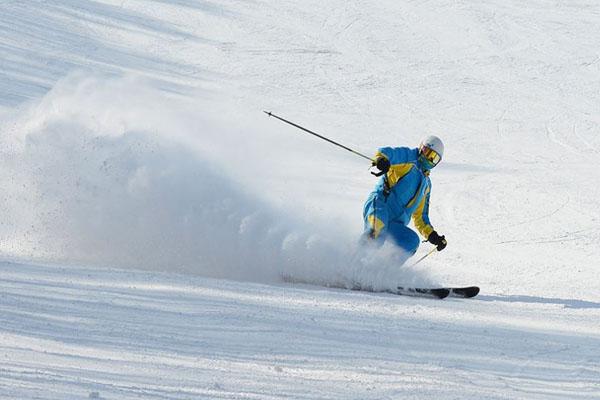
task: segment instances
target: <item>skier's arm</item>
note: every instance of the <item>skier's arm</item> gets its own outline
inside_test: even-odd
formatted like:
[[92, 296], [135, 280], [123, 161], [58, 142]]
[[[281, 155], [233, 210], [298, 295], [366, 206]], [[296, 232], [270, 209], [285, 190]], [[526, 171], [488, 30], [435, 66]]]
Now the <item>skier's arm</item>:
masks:
[[429, 209], [430, 189], [427, 189], [426, 195], [422, 198], [413, 215], [413, 221], [415, 226], [424, 238], [428, 238], [429, 236], [434, 230], [430, 222], [428, 214]]
[[438, 251], [442, 250], [446, 247], [447, 243], [444, 235], [440, 235], [435, 231], [430, 222], [428, 217], [430, 193], [430, 189], [427, 189], [427, 194], [422, 199], [413, 215], [413, 219], [415, 226], [419, 231], [423, 237], [427, 238], [427, 241], [436, 246]]
[[412, 161], [411, 158], [414, 158], [411, 149], [407, 147], [399, 147], [395, 148], [389, 147], [383, 147], [378, 150], [376, 155], [376, 159], [383, 156], [389, 161], [391, 165], [403, 164]]
[[384, 147], [379, 149], [378, 153], [376, 155], [376, 164], [380, 163], [381, 159], [385, 159], [389, 164], [386, 169], [387, 181], [390, 187], [393, 187], [398, 181], [400, 179], [409, 172], [413, 165], [413, 162], [416, 161], [416, 150], [405, 147], [399, 147], [395, 148], [389, 147]]

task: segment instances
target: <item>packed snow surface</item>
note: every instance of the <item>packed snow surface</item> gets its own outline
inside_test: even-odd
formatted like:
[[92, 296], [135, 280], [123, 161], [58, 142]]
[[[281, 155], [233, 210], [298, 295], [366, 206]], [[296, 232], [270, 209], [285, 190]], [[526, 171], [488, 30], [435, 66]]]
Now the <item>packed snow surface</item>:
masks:
[[338, 290], [252, 284], [169, 274], [48, 267], [3, 263], [2, 308], [0, 392], [4, 398], [82, 399], [95, 392], [105, 399], [293, 398], [303, 399], [380, 398], [591, 399], [598, 398], [599, 381], [597, 316], [600, 304], [588, 301], [545, 297], [484, 295], [477, 301], [452, 300], [436, 301]]
[[[101, 399], [280, 398], [300, 399], [371, 398], [600, 399], [600, 294], [598, 281], [600, 229], [600, 5], [594, 1], [560, 2], [536, 1], [211, 1], [205, 0], [85, 1], [0, 1], [0, 313], [0, 398]], [[435, 228], [448, 239], [448, 248], [413, 267], [398, 267], [395, 248], [359, 249], [362, 204], [375, 183], [365, 160], [264, 115], [266, 109], [371, 156], [380, 146], [415, 146], [424, 135], [435, 134], [443, 138], [447, 152], [432, 174], [431, 220]], [[483, 292], [475, 299], [437, 301], [333, 289], [357, 284], [380, 290], [400, 285], [480, 285]], [[416, 255], [423, 256], [430, 247], [425, 243]]]

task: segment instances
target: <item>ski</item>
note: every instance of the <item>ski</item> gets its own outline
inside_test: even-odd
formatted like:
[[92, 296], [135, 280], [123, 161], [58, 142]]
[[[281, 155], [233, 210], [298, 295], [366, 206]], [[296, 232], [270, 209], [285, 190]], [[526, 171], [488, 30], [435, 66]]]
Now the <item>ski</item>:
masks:
[[480, 292], [480, 288], [476, 286], [468, 286], [470, 287], [453, 288], [449, 288], [450, 292], [449, 297], [470, 298], [474, 297]]
[[451, 292], [451, 290], [447, 288], [415, 288], [398, 286], [395, 291], [389, 291], [392, 293], [400, 295], [418, 297], [434, 298], [441, 299], [445, 298], [449, 296]]
[[[376, 293], [386, 293], [398, 295], [416, 297], [438, 299], [443, 299], [448, 297], [461, 298], [469, 298], [474, 297], [479, 293], [480, 288], [476, 286], [460, 287], [446, 287], [428, 288], [418, 287], [398, 286], [394, 289], [376, 289], [372, 287], [355, 283], [349, 286], [342, 282], [338, 283], [321, 284], [327, 288], [348, 289], [358, 291]], [[314, 282], [307, 281], [289, 276], [282, 276], [283, 281], [289, 283], [314, 285]]]
[[394, 291], [388, 291], [391, 293], [402, 295], [418, 297], [425, 297], [443, 299], [447, 297], [464, 298], [471, 298], [476, 296], [479, 292], [480, 288], [476, 286], [462, 287], [451, 287], [429, 288], [413, 288], [400, 286]]

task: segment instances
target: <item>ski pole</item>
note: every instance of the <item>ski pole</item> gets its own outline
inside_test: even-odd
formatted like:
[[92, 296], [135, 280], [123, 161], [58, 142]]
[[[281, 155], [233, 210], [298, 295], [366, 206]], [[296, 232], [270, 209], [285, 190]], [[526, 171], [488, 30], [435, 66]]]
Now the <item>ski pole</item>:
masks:
[[412, 267], [416, 266], [418, 264], [426, 258], [432, 254], [436, 251], [437, 251], [437, 247], [434, 247], [433, 249], [423, 256], [413, 264], [410, 266]]
[[310, 130], [292, 122], [285, 119], [276, 115], [271, 112], [263, 111], [268, 115], [276, 118], [286, 123], [302, 130], [306, 132], [322, 139], [330, 143], [342, 148], [355, 154], [359, 156], [374, 162], [373, 159], [350, 148], [332, 140], [325, 137]]

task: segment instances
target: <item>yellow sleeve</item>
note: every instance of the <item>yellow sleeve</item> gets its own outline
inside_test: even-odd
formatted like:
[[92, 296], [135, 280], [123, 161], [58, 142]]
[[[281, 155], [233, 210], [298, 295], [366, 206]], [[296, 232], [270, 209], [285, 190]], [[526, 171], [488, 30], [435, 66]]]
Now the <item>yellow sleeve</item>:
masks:
[[423, 196], [413, 215], [413, 221], [415, 226], [420, 233], [424, 238], [428, 238], [431, 233], [435, 230], [428, 221], [428, 210], [425, 209], [428, 202], [429, 196], [429, 189], [424, 197]]

